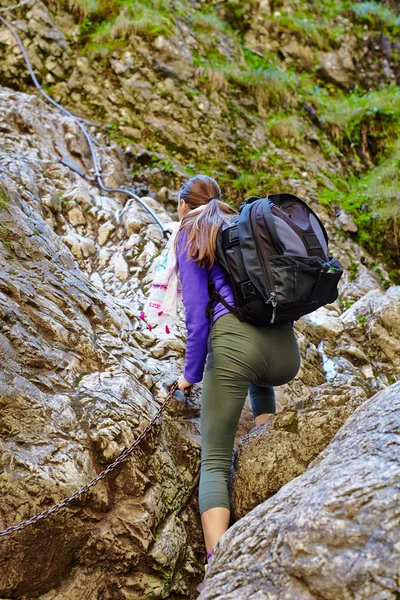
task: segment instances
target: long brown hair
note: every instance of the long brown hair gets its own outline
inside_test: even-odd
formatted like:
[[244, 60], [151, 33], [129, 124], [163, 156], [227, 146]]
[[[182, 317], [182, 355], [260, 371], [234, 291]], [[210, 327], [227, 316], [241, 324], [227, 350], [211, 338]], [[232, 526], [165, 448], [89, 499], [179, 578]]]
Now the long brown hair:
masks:
[[[190, 210], [182, 219], [179, 232], [179, 238], [182, 234], [186, 236], [188, 256], [201, 266], [211, 268], [215, 262], [216, 252], [216, 241], [218, 230], [223, 223], [229, 222], [229, 217], [237, 212], [234, 208], [221, 200], [221, 191], [219, 185], [213, 178], [203, 175], [197, 175], [183, 184], [179, 192], [179, 200], [184, 200], [188, 205]], [[208, 205], [200, 212], [191, 212], [202, 205]]]

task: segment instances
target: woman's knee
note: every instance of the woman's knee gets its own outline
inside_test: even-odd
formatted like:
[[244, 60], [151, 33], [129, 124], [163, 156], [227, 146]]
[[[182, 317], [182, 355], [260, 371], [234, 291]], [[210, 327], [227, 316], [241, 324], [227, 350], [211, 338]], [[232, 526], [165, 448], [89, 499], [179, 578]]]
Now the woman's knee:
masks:
[[274, 365], [270, 365], [271, 374], [273, 374], [274, 383], [272, 385], [276, 386], [285, 384], [295, 378], [300, 368], [301, 360], [300, 352], [295, 338], [290, 345], [286, 348]]
[[221, 506], [228, 508], [230, 507], [228, 484], [228, 480], [230, 464], [226, 465], [209, 463], [202, 463], [200, 478], [198, 497], [199, 501], [200, 513], [201, 513], [210, 508]]

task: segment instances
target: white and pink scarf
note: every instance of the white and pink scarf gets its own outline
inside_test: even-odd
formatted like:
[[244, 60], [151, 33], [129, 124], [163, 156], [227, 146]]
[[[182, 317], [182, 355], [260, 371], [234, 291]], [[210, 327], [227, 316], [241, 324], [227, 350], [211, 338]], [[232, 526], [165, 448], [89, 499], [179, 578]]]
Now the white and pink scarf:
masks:
[[157, 325], [162, 326], [167, 334], [171, 333], [171, 329], [175, 324], [178, 311], [182, 304], [182, 289], [178, 273], [175, 246], [175, 242], [179, 227], [179, 223], [176, 222], [174, 230], [167, 242], [166, 246], [157, 258], [157, 263], [154, 276], [148, 296], [146, 304], [140, 318], [146, 321], [147, 325], [150, 330]]
[[[179, 231], [180, 222], [173, 224], [173, 231], [165, 247], [156, 260], [155, 272], [145, 307], [139, 317], [146, 322], [149, 330], [156, 326], [161, 326], [168, 335], [171, 331], [176, 325], [178, 314], [183, 305], [182, 298], [182, 288], [178, 272], [175, 245], [176, 237]], [[207, 205], [203, 205], [191, 211], [191, 214], [201, 213]]]

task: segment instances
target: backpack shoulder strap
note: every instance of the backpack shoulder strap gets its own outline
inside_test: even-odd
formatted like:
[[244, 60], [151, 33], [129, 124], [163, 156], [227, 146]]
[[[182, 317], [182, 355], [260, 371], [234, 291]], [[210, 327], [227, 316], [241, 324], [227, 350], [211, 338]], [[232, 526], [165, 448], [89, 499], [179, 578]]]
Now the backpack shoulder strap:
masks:
[[239, 320], [243, 320], [239, 311], [234, 307], [230, 305], [216, 289], [214, 284], [209, 277], [208, 283], [208, 287], [209, 301], [206, 310], [206, 317], [210, 320], [211, 324], [213, 323], [215, 303], [219, 302], [227, 309], [236, 316]]

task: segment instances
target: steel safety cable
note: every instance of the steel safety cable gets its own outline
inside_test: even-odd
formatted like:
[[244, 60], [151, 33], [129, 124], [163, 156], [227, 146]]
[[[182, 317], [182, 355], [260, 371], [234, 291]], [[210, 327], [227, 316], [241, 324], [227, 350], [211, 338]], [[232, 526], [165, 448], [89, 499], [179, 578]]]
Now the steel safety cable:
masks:
[[[160, 227], [165, 237], [169, 237], [171, 231], [166, 228], [154, 211], [138, 196], [130, 190], [119, 188], [109, 188], [103, 182], [101, 175], [101, 170], [99, 166], [91, 138], [86, 128], [78, 118], [48, 95], [43, 89], [34, 72], [30, 61], [24, 46], [19, 36], [10, 24], [0, 14], [0, 20], [7, 28], [13, 36], [17, 43], [21, 52], [32, 80], [39, 93], [49, 102], [58, 109], [66, 116], [73, 119], [82, 132], [86, 140], [92, 158], [94, 170], [94, 175], [98, 187], [103, 191], [113, 193], [121, 193], [127, 195], [137, 201], [151, 216]], [[90, 180], [91, 178], [84, 174], [76, 168], [70, 165], [66, 161], [62, 160], [60, 162], [81, 176]]]
[[8, 11], [12, 11], [22, 7], [34, 1], [35, 0], [23, 0], [17, 4], [8, 7], [4, 7], [0, 8], [0, 13], [6, 12]]

